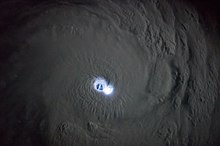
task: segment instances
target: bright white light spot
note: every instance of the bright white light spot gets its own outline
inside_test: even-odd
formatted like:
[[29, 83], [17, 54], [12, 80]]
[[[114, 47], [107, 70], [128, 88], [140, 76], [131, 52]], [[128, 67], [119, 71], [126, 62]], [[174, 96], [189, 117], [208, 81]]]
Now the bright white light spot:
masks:
[[108, 95], [112, 93], [114, 89], [113, 86], [109, 85], [107, 87], [103, 89], [103, 92], [107, 95]]
[[97, 78], [96, 78], [93, 85], [94, 89], [98, 92], [104, 93], [105, 95], [109, 95], [113, 92], [114, 88], [114, 87], [107, 82], [104, 78], [99, 77]]

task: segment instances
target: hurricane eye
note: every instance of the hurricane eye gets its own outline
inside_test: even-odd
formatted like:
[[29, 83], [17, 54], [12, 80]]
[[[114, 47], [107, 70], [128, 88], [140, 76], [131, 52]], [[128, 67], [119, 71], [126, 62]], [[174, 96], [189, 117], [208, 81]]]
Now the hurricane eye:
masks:
[[113, 93], [114, 89], [113, 85], [109, 84], [107, 80], [103, 78], [99, 77], [97, 78], [96, 78], [93, 84], [94, 89], [98, 92], [103, 93], [106, 95], [109, 95]]

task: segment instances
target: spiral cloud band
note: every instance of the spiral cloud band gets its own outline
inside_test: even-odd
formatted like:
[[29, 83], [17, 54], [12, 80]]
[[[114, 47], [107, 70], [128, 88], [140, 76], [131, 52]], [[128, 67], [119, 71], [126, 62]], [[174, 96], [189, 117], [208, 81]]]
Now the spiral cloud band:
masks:
[[[0, 125], [4, 130], [0, 131], [2, 136], [0, 140], [0, 145], [33, 146], [112, 146], [165, 146], [170, 145], [181, 146], [185, 145], [199, 146], [207, 144], [216, 143], [215, 133], [220, 133], [211, 125], [219, 126], [216, 122], [219, 118], [215, 118], [219, 94], [218, 78], [219, 70], [219, 49], [214, 41], [217, 37], [205, 29], [200, 13], [188, 3], [183, 1], [159, 0], [123, 0], [119, 1], [113, 0], [94, 0], [90, 1], [64, 0], [26, 3], [26, 7], [15, 12], [11, 9], [13, 19], [11, 21], [7, 13], [2, 13], [2, 20], [8, 19], [5, 23], [1, 22], [0, 27], [5, 30], [1, 35], [0, 46], [11, 51], [2, 57], [0, 67], [1, 71], [0, 84], [1, 110], [0, 115], [5, 118], [0, 119]], [[5, 2], [3, 6], [17, 5], [22, 0], [18, 0], [17, 4]]]

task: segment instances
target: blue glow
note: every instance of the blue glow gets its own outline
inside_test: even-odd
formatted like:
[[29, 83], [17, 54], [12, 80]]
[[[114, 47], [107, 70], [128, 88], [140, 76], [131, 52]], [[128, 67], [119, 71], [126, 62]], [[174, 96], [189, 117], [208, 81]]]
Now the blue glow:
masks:
[[114, 87], [108, 83], [106, 79], [99, 77], [97, 78], [96, 78], [93, 84], [94, 89], [98, 92], [103, 93], [106, 95], [109, 95], [113, 93], [114, 89]]

